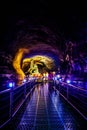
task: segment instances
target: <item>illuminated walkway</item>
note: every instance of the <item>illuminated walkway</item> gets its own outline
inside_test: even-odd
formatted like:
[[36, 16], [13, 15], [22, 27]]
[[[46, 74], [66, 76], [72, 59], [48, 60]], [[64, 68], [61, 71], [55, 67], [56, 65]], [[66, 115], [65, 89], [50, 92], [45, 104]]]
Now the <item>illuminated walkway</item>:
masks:
[[62, 98], [57, 91], [53, 89], [51, 83], [50, 84], [46, 83], [42, 84], [40, 84], [36, 85], [36, 86], [30, 97], [25, 106], [24, 105], [21, 112], [20, 110], [20, 112], [14, 120], [16, 120], [11, 124], [9, 129], [22, 130], [78, 130], [82, 129], [83, 122], [82, 122], [81, 118], [79, 118], [67, 103]]

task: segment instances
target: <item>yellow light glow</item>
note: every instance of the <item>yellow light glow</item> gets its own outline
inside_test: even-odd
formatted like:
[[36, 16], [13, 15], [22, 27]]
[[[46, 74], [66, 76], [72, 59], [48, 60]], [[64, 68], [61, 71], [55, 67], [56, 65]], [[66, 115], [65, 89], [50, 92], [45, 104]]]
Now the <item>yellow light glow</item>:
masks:
[[45, 73], [43, 73], [44, 78], [45, 77]]
[[[24, 54], [29, 53], [29, 49], [24, 48], [20, 48], [16, 54], [14, 59], [13, 62], [13, 66], [16, 71], [17, 75], [18, 73], [18, 77], [19, 81], [22, 81], [25, 77], [25, 73], [23, 71], [23, 67], [27, 66], [28, 64], [30, 67], [28, 69], [29, 74], [32, 76], [38, 76], [36, 77], [40, 76], [38, 77], [42, 76], [39, 71], [38, 65], [43, 66], [44, 66], [49, 69], [51, 69], [54, 65], [54, 60], [51, 58], [47, 56], [38, 55], [32, 56], [33, 57], [23, 59], [23, 62], [22, 59]], [[49, 75], [47, 74], [46, 74], [47, 76]]]
[[46, 77], [48, 77], [48, 73], [46, 73]]
[[46, 65], [44, 66], [50, 70], [53, 66], [54, 64], [54, 60], [51, 58], [47, 56], [38, 55], [34, 55], [36, 56], [33, 56], [29, 58], [25, 58], [23, 61], [22, 68], [27, 64], [31, 65], [30, 66], [30, 67], [27, 72], [31, 75], [37, 74], [38, 75], [40, 73], [38, 67], [38, 65], [42, 65], [40, 66]]
[[23, 64], [29, 62], [31, 62], [33, 60], [35, 64], [41, 64], [41, 62], [44, 63], [46, 63], [44, 64], [48, 67], [47, 68], [51, 69], [54, 64], [54, 60], [51, 58], [46, 56], [36, 55], [37, 56], [33, 56], [29, 58], [27, 58], [23, 60]]
[[17, 75], [18, 73], [18, 78], [19, 80], [23, 80], [25, 76], [25, 75], [21, 68], [21, 60], [23, 56], [24, 53], [28, 53], [29, 52], [28, 49], [22, 48], [20, 49], [19, 49], [15, 56], [14, 60], [13, 61], [13, 66], [16, 71]]

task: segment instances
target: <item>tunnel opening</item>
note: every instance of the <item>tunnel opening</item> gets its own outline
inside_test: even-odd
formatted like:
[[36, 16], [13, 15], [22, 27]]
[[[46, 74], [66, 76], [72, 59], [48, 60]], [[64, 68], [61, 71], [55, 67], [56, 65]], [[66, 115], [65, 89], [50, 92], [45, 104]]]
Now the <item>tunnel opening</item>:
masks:
[[36, 56], [31, 56], [33, 57], [23, 59], [22, 66], [23, 71], [28, 74], [28, 73], [32, 75], [32, 74], [36, 74], [40, 73], [41, 74], [47, 72], [49, 72], [56, 69], [56, 65], [55, 64], [54, 59], [51, 58], [51, 57], [40, 55], [34, 55]]
[[[48, 73], [55, 71], [57, 71], [60, 63], [60, 61], [62, 57], [61, 44], [63, 40], [62, 39], [62, 38], [50, 30], [50, 28], [44, 26], [38, 25], [26, 25], [26, 28], [25, 26], [21, 26], [21, 30], [18, 31], [16, 35], [17, 35], [16, 39], [13, 42], [12, 49], [13, 47], [13, 52], [15, 53], [13, 61], [13, 66], [16, 71], [19, 80], [23, 80], [27, 75], [40, 75], [47, 72]], [[20, 26], [19, 24], [18, 26]]]
[[[44, 75], [45, 74], [55, 71], [57, 71], [59, 63], [59, 60], [58, 55], [54, 54], [53, 52], [48, 50], [48, 51], [47, 54], [45, 53], [47, 50], [43, 50], [42, 52], [42, 55], [40, 51], [39, 53], [37, 52], [34, 53], [34, 49], [32, 54], [27, 47], [27, 50], [26, 48], [22, 48], [20, 49], [19, 49], [15, 56], [14, 60], [13, 61], [13, 65], [15, 69], [18, 76], [18, 80], [23, 81], [25, 77], [28, 77], [26, 76], [31, 77], [31, 76], [34, 77], [40, 77]], [[44, 51], [45, 54], [43, 54], [43, 51]]]

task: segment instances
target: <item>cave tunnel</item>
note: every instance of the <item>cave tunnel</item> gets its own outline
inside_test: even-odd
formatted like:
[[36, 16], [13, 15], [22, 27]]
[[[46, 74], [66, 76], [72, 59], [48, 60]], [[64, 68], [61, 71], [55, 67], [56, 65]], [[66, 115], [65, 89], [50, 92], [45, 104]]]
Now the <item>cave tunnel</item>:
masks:
[[13, 65], [16, 70], [17, 74], [20, 75], [20, 78], [24, 79], [25, 76], [29, 75], [33, 75], [33, 76], [42, 74], [47, 72], [48, 73], [55, 71], [57, 71], [58, 70], [60, 58], [58, 54], [59, 54], [58, 50], [54, 49], [52, 48], [54, 47], [44, 44], [38, 44], [34, 47], [33, 48], [32, 46], [33, 50], [29, 48], [20, 48], [16, 54], [15, 53], [15, 57], [13, 61]]
[[19, 22], [16, 26], [14, 39], [12, 42], [12, 43], [9, 48], [13, 48], [10, 50], [13, 55], [13, 66], [16, 71], [16, 73], [18, 76], [18, 78], [23, 80], [25, 76], [30, 75], [39, 75], [46, 72], [50, 73], [55, 71], [56, 72], [60, 71], [61, 73], [66, 75], [67, 74], [73, 73], [80, 74], [80, 72], [83, 72], [83, 66], [85, 71], [85, 64], [83, 64], [81, 59], [85, 57], [84, 54], [87, 54], [82, 52], [85, 52], [79, 49], [82, 48], [80, 44], [76, 44], [76, 43], [65, 39], [62, 35], [51, 28], [43, 25], [34, 25], [26, 23], [22, 21], [23, 22]]
[[49, 73], [54, 71], [58, 71], [59, 64], [62, 57], [62, 53], [63, 53], [61, 50], [61, 41], [62, 43], [61, 37], [60, 37], [54, 33], [49, 29], [43, 26], [29, 26], [29, 28], [23, 28], [23, 30], [18, 32], [17, 33], [17, 37], [15, 41], [14, 39], [14, 43], [12, 48], [16, 48], [13, 50], [16, 50], [15, 53], [13, 61], [13, 66], [16, 71], [16, 72], [18, 75], [20, 77], [18, 78], [23, 80], [26, 75], [39, 75], [47, 72]]

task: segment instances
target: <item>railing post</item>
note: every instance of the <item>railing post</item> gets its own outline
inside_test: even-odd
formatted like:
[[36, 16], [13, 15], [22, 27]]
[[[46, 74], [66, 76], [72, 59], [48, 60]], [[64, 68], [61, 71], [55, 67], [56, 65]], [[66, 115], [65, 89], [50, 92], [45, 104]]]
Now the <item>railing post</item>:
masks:
[[29, 85], [31, 89], [31, 80], [30, 82], [30, 85]]
[[13, 87], [11, 87], [10, 94], [10, 112], [9, 115], [10, 113], [10, 118], [12, 118], [13, 110]]
[[24, 85], [24, 98], [26, 98], [26, 82]]
[[53, 83], [55, 87], [55, 79], [53, 79]]
[[59, 88], [59, 94], [60, 92], [60, 84], [58, 84]]
[[67, 101], [69, 98], [69, 86], [67, 84]]

